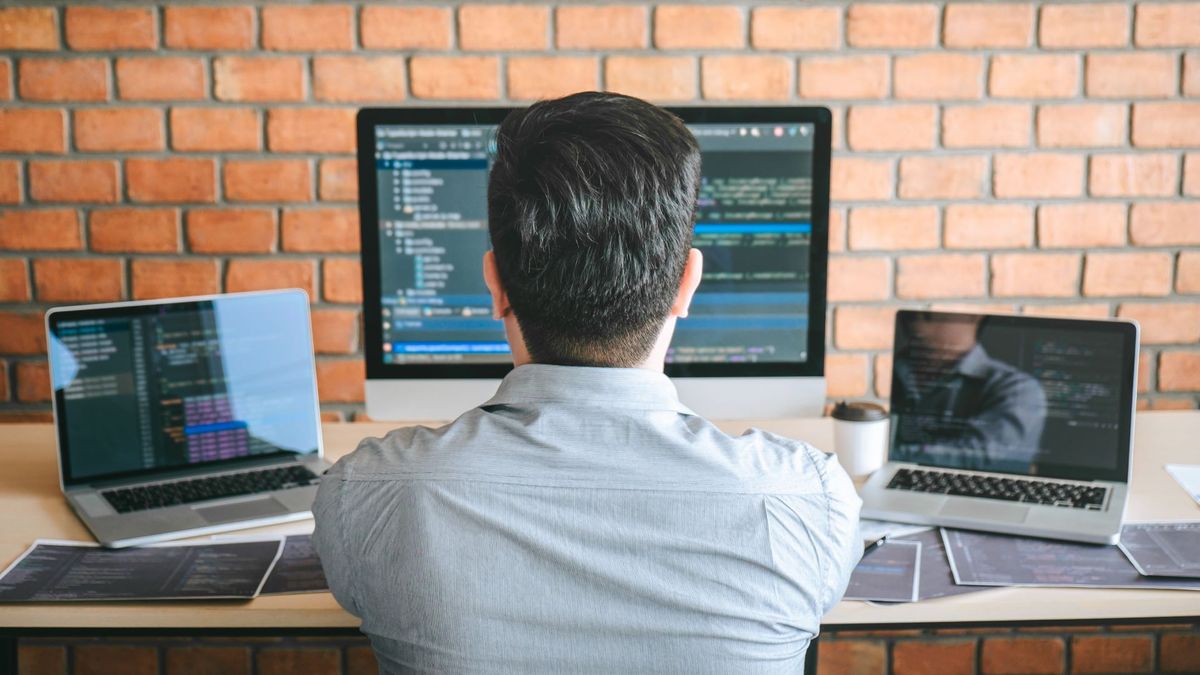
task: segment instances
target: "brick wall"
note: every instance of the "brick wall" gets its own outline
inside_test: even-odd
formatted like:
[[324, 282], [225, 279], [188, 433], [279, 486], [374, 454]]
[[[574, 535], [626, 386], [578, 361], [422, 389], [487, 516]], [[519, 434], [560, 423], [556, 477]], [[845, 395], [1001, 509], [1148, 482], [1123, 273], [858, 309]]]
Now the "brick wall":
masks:
[[1008, 312], [1134, 317], [1143, 323], [1142, 406], [1195, 409], [1200, 391], [1200, 56], [1200, 2], [853, 3], [644, 5], [457, 4], [432, 1], [428, 4], [69, 6], [17, 1], [0, 14], [0, 420], [47, 419], [49, 390], [40, 312], [55, 304], [298, 286], [313, 297], [320, 391], [328, 418], [344, 420], [362, 408], [353, 118], [357, 106], [518, 103], [584, 89], [607, 88], [670, 103], [742, 101], [829, 104], [835, 116], [828, 370], [831, 396], [887, 396], [891, 315], [896, 307], [965, 307]]

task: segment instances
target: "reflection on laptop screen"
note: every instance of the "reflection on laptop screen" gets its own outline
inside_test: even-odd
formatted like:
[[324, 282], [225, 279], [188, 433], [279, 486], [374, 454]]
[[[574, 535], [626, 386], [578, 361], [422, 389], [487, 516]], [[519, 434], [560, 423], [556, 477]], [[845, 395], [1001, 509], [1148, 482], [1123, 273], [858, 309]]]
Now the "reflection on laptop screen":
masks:
[[1123, 426], [1128, 404], [1128, 335], [1119, 330], [1097, 330], [1095, 323], [923, 312], [902, 312], [897, 319], [891, 402], [892, 436], [890, 460], [945, 467], [1047, 475], [1106, 474], [1120, 468]]
[[306, 296], [298, 292], [228, 296], [212, 300], [67, 312], [51, 316], [52, 376], [66, 450], [64, 476], [74, 480], [275, 454], [315, 452], [318, 447], [315, 392]]

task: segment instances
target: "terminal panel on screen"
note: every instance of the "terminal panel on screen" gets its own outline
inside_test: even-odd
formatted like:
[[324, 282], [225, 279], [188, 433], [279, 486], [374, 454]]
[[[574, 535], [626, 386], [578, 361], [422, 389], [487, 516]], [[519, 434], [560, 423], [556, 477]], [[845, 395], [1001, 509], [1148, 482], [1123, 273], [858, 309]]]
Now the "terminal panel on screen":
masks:
[[[690, 124], [702, 150], [702, 176], [694, 243], [705, 255], [703, 277], [688, 318], [679, 321], [667, 360], [674, 363], [797, 362], [807, 361], [814, 127], [802, 123], [741, 124]], [[375, 127], [375, 162], [378, 193], [382, 351], [385, 364], [506, 363], [511, 359], [501, 323], [491, 318], [490, 299], [482, 278], [481, 259], [488, 247], [486, 185], [494, 150], [495, 125], [382, 125]]]

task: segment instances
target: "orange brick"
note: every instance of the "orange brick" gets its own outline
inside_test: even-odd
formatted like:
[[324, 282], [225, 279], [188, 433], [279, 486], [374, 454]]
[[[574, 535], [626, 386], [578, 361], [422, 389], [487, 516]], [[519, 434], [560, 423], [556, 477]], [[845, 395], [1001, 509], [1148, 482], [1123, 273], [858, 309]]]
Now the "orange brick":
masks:
[[46, 341], [43, 314], [39, 312], [21, 313], [0, 311], [0, 352], [11, 355], [30, 355], [46, 353]]
[[74, 123], [75, 145], [78, 150], [86, 152], [140, 151], [164, 150], [165, 144], [161, 110], [151, 108], [87, 108], [74, 111]]
[[353, 48], [354, 9], [348, 5], [291, 6], [281, 5], [267, 5], [261, 11], [263, 49], [280, 51], [309, 51], [348, 50]]
[[97, 302], [119, 300], [123, 295], [123, 266], [121, 260], [113, 259], [50, 258], [34, 260], [33, 265], [34, 284], [39, 302]]
[[861, 396], [867, 393], [868, 356], [864, 354], [842, 354], [832, 353], [825, 356], [825, 374], [828, 385], [828, 396], [832, 398]]
[[1141, 340], [1143, 344], [1193, 343], [1200, 341], [1200, 304], [1175, 302], [1171, 303], [1123, 303], [1118, 310], [1118, 317], [1136, 320], [1141, 325]]
[[276, 231], [274, 210], [260, 209], [204, 209], [188, 211], [186, 220], [187, 228], [187, 240], [190, 251], [197, 253], [217, 254], [226, 253], [268, 253], [275, 249]]
[[213, 63], [215, 97], [220, 100], [231, 101], [301, 101], [305, 94], [305, 65], [303, 59], [294, 57], [217, 57]]
[[975, 99], [983, 96], [983, 58], [977, 55], [953, 53], [931, 53], [896, 57], [894, 64], [894, 83], [895, 97], [901, 99]]
[[1171, 289], [1172, 257], [1169, 253], [1147, 253], [1088, 253], [1085, 263], [1083, 289], [1084, 295], [1101, 297], [1124, 296], [1167, 296]]
[[319, 173], [319, 196], [322, 201], [351, 201], [357, 199], [357, 166], [355, 160], [343, 159], [325, 159], [320, 162]]
[[[317, 361], [317, 383], [320, 400], [324, 402], [357, 403], [364, 400], [365, 366], [361, 357], [350, 360], [343, 359], [335, 360], [322, 359]], [[302, 663], [311, 668], [311, 656], [300, 657], [304, 660], [288, 661], [288, 666], [265, 671], [261, 660], [265, 650], [260, 652], [259, 673], [287, 673], [294, 672], [293, 665]], [[338, 661], [332, 661], [334, 669], [327, 672], [336, 672]], [[339, 652], [330, 650], [335, 657]]]
[[323, 208], [321, 209], [285, 209], [283, 213], [282, 228], [282, 239], [283, 249], [287, 251], [310, 252], [357, 252], [359, 248], [359, 223], [357, 210], [352, 208]]
[[322, 309], [312, 311], [312, 323], [314, 350], [320, 354], [347, 354], [357, 351], [359, 333], [358, 314], [357, 310], [339, 309]]
[[1200, 52], [1190, 52], [1184, 55], [1184, 72], [1182, 85], [1183, 95], [1193, 97], [1200, 96]]
[[132, 259], [131, 264], [131, 278], [132, 290], [131, 295], [133, 299], [150, 299], [213, 294], [219, 290], [218, 263], [212, 260], [178, 260]]
[[992, 295], [996, 297], [1072, 297], [1078, 295], [1080, 274], [1080, 256], [1076, 254], [1009, 253], [992, 256]]
[[52, 160], [48, 161], [30, 161], [28, 166], [30, 197], [33, 201], [47, 202], [108, 203], [116, 202], [119, 198], [117, 163], [113, 160]]
[[1111, 316], [1109, 305], [1092, 303], [1084, 304], [1073, 302], [1069, 304], [1050, 304], [1026, 305], [1023, 313], [1027, 315], [1038, 316], [1081, 318], [1106, 318]]
[[1146, 202], [1134, 204], [1131, 212], [1130, 237], [1133, 244], [1145, 246], [1193, 246], [1200, 245], [1200, 202], [1190, 200], [1177, 202]]
[[1029, 145], [1031, 122], [1032, 117], [1030, 107], [1022, 105], [1002, 104], [992, 104], [983, 106], [947, 107], [942, 113], [942, 142], [946, 147], [955, 148], [980, 147], [1023, 147]]
[[992, 59], [989, 81], [990, 96], [1002, 98], [1065, 98], [1074, 96], [1078, 93], [1079, 65], [1078, 57], [1071, 55], [1038, 54], [1032, 55], [1008, 54], [997, 54]]
[[656, 101], [672, 101], [692, 99], [696, 96], [696, 61], [690, 57], [650, 56], [611, 56], [605, 59], [605, 86], [607, 90]]
[[451, 46], [451, 18], [449, 9], [440, 7], [407, 7], [365, 6], [361, 13], [361, 41], [364, 48], [371, 49], [429, 50], [445, 50]]
[[982, 254], [943, 254], [941, 255], [910, 256], [899, 258], [896, 285], [896, 297], [903, 299], [932, 299], [982, 296], [985, 292], [985, 260]]
[[1187, 294], [1200, 294], [1200, 252], [1183, 251], [1179, 255], [1176, 285], [1177, 292]]
[[83, 248], [78, 217], [74, 210], [66, 209], [22, 209], [0, 211], [0, 250], [73, 250]]
[[165, 667], [163, 672], [173, 675], [201, 675], [205, 673], [221, 673], [225, 675], [251, 675], [251, 648], [246, 646], [215, 647], [211, 646], [191, 646], [187, 647], [165, 647]]
[[946, 47], [963, 48], [1006, 47], [1026, 47], [1031, 43], [1034, 14], [1031, 4], [968, 3], [951, 3], [946, 6], [944, 24], [944, 42]]
[[348, 102], [361, 101], [399, 101], [405, 98], [404, 86], [405, 60], [401, 57], [324, 56], [313, 58], [313, 91], [316, 99], [324, 101]]
[[1039, 107], [1037, 115], [1037, 137], [1039, 145], [1047, 147], [1110, 147], [1123, 145], [1126, 139], [1127, 127], [1126, 106], [1115, 104], [1064, 104]]
[[323, 297], [327, 302], [357, 304], [362, 302], [361, 269], [359, 261], [355, 259], [331, 258], [324, 261], [322, 268], [323, 288]]
[[836, 308], [834, 327], [835, 344], [838, 349], [890, 349], [894, 339], [894, 327], [896, 307], [869, 307], [847, 306]]
[[1074, 673], [1151, 672], [1153, 663], [1153, 646], [1151, 637], [1141, 636], [1120, 637], [1112, 636], [1090, 636], [1076, 635], [1071, 638], [1072, 669]]
[[128, 159], [125, 168], [129, 199], [136, 202], [214, 202], [216, 194], [214, 161], [210, 159], [191, 159], [174, 158], [170, 159]]
[[268, 148], [273, 152], [300, 152], [353, 153], [356, 147], [355, 130], [355, 108], [325, 108], [305, 107], [301, 108], [277, 108], [269, 111], [267, 122], [267, 136]]
[[1094, 196], [1169, 196], [1175, 194], [1178, 184], [1178, 160], [1175, 156], [1162, 154], [1132, 154], [1128, 155], [1093, 155], [1090, 161], [1090, 194]]
[[41, 152], [62, 154], [66, 149], [64, 111], [52, 109], [0, 109], [0, 152], [27, 153], [37, 153]]
[[205, 98], [206, 92], [205, 65], [201, 59], [188, 57], [139, 57], [135, 58], [118, 58], [115, 63], [118, 97], [125, 100], [160, 101], [198, 100]]
[[1039, 28], [1039, 42], [1042, 47], [1060, 48], [1118, 47], [1128, 45], [1130, 29], [1130, 14], [1128, 6], [1123, 3], [1098, 3], [1075, 5], [1046, 5], [1042, 7]]
[[21, 202], [21, 179], [20, 162], [4, 160], [0, 162], [0, 204], [16, 204]]
[[1190, 2], [1175, 2], [1171, 3], [1139, 3], [1136, 10], [1135, 29], [1135, 42], [1137, 46], [1142, 47], [1200, 46], [1200, 6]]
[[176, 151], [252, 151], [261, 149], [261, 130], [258, 111], [252, 108], [222, 107], [198, 107], [194, 108], [173, 108], [170, 113], [172, 149]]
[[[1063, 672], [1065, 648], [1063, 641], [1058, 638], [996, 637], [984, 639], [982, 647], [982, 672], [991, 675], [1056, 675]], [[1043, 7], [1043, 18], [1048, 7]]]
[[1134, 145], [1141, 147], [1185, 147], [1200, 146], [1200, 124], [1195, 123], [1200, 117], [1200, 102], [1156, 102], [1134, 104], [1132, 137]]
[[178, 215], [175, 209], [153, 209], [116, 208], [101, 210], [93, 210], [89, 215], [89, 242], [91, 250], [96, 252], [117, 253], [123, 252], [146, 253], [175, 253], [179, 250]]
[[1142, 53], [1092, 53], [1087, 56], [1085, 73], [1086, 83], [1086, 92], [1089, 97], [1112, 98], [1159, 98], [1171, 96], [1176, 88], [1175, 56], [1169, 54], [1146, 52]]
[[996, 155], [994, 159], [993, 186], [995, 195], [1002, 198], [1019, 197], [1065, 197], [1080, 196], [1083, 190], [1084, 174], [1084, 157], [1076, 155], [1041, 153]]
[[[1164, 634], [1160, 638], [1159, 667], [1166, 672], [1200, 672], [1200, 635], [1192, 634]], [[1190, 402], [1189, 409], [1195, 407], [1194, 402]]]
[[72, 50], [101, 50], [99, 51], [154, 49], [157, 45], [157, 39], [154, 14], [150, 9], [136, 8], [114, 8], [71, 6], [66, 8], [65, 24], [66, 42]]
[[499, 97], [498, 59], [494, 57], [479, 56], [463, 57], [444, 57], [418, 56], [410, 60], [411, 92], [414, 98], [429, 99], [494, 99]]
[[164, 43], [171, 48], [203, 51], [224, 50], [244, 50], [253, 48], [256, 40], [254, 21], [255, 10], [250, 7], [217, 7], [207, 6], [189, 7], [165, 6], [164, 11]]
[[556, 8], [555, 15], [556, 44], [559, 49], [580, 49], [591, 50], [614, 49], [640, 49], [648, 45], [647, 12], [644, 6], [565, 6]]
[[894, 644], [892, 655], [893, 671], [898, 674], [930, 672], [930, 664], [936, 664], [936, 671], [946, 673], [974, 673], [976, 657], [976, 643], [971, 641], [937, 642], [909, 641], [899, 641]]
[[[30, 300], [30, 290], [25, 259], [0, 259], [0, 302], [17, 302], [24, 303]], [[0, 373], [0, 391], [2, 391], [4, 374]], [[0, 396], [1, 401], [4, 396]]]
[[936, 133], [936, 105], [859, 106], [855, 105], [849, 109], [847, 142], [850, 148], [856, 151], [932, 149]]
[[556, 98], [579, 91], [592, 91], [597, 88], [598, 62], [593, 57], [509, 57], [507, 66], [508, 96], [516, 100], [535, 100]]
[[1026, 248], [1032, 246], [1033, 220], [1032, 208], [1021, 205], [995, 204], [957, 204], [946, 207], [945, 217], [945, 247], [950, 248]]
[[1161, 354], [1158, 373], [1159, 391], [1186, 391], [1193, 392], [1200, 389], [1200, 352], [1182, 351], [1166, 351]]
[[18, 362], [15, 371], [17, 385], [16, 390], [16, 399], [23, 402], [48, 402], [51, 398], [51, 391], [48, 364], [44, 361], [38, 362]]
[[880, 55], [821, 57], [802, 59], [799, 68], [799, 93], [802, 98], [825, 99], [870, 99], [887, 97], [888, 87], [888, 58]]
[[983, 195], [986, 169], [986, 158], [982, 156], [949, 155], [943, 156], [924, 156], [914, 155], [902, 158], [900, 162], [899, 194], [902, 199], [955, 199], [979, 197]]
[[936, 44], [938, 36], [939, 8], [932, 4], [857, 4], [850, 5], [847, 15], [846, 37], [848, 44], [854, 47], [900, 48], [907, 47], [930, 47]]
[[309, 260], [255, 260], [238, 258], [230, 260], [227, 266], [225, 281], [225, 291], [234, 292], [286, 288], [299, 288], [305, 290], [313, 298], [315, 288], [314, 284], [315, 272], [313, 262]]
[[361, 673], [365, 675], [378, 672], [378, 666], [376, 658], [373, 651], [370, 646], [359, 646], [355, 647], [346, 647], [344, 650], [346, 661], [346, 673]]
[[937, 208], [930, 206], [914, 207], [859, 207], [850, 210], [848, 234], [849, 247], [853, 250], [895, 250], [933, 248], [938, 248]]
[[714, 49], [743, 47], [745, 39], [743, 10], [736, 6], [659, 5], [654, 11], [654, 46], [660, 49]]
[[12, 96], [12, 65], [10, 61], [4, 59], [0, 59], [0, 101], [7, 100], [11, 100]]
[[0, 50], [56, 50], [60, 48], [55, 8], [16, 7], [0, 9]]
[[[1196, 400], [1189, 398], [1178, 399], [1176, 398], [1157, 398], [1149, 402], [1149, 410], [1196, 410]], [[1164, 672], [1194, 672], [1195, 669], [1179, 668], [1165, 668]], [[1139, 407], [1143, 401], [1138, 401]]]
[[1126, 240], [1126, 217], [1127, 207], [1123, 204], [1095, 202], [1085, 203], [1042, 205], [1038, 207], [1037, 215], [1038, 227], [1038, 245], [1043, 248], [1094, 248], [1123, 246]]
[[831, 170], [831, 198], [834, 202], [866, 200], [882, 200], [890, 198], [892, 193], [892, 163], [886, 160], [846, 157], [833, 158]]
[[477, 4], [460, 6], [458, 13], [459, 31], [459, 45], [461, 49], [470, 51], [489, 50], [539, 50], [547, 48], [549, 9], [544, 6], [523, 4], [509, 5], [488, 5]]
[[[874, 387], [876, 395], [882, 399], [886, 399], [890, 397], [892, 376], [893, 372], [893, 359], [891, 354], [879, 354], [875, 356], [874, 367]], [[858, 671], [835, 671], [833, 672], [860, 672]]]
[[753, 10], [751, 18], [751, 42], [754, 49], [791, 50], [834, 50], [839, 46], [841, 10], [835, 7], [758, 7]]
[[727, 55], [723, 56], [706, 56], [702, 59], [701, 68], [702, 92], [705, 99], [736, 100], [782, 100], [790, 97], [792, 85], [792, 59], [780, 56]]
[[18, 63], [18, 90], [22, 98], [31, 101], [70, 101], [93, 102], [105, 101], [109, 97], [108, 78], [108, 63], [107, 59], [85, 58], [23, 58]]
[[250, 202], [311, 201], [311, 167], [307, 160], [292, 160], [229, 160], [225, 163], [223, 184], [225, 196], [228, 200]]
[[828, 247], [831, 252], [840, 252], [846, 250], [846, 228], [844, 224], [845, 217], [843, 211], [832, 207], [829, 212], [829, 217], [828, 228], [829, 232], [828, 241]]
[[829, 259], [827, 296], [830, 302], [884, 300], [888, 298], [890, 289], [891, 270], [890, 259], [883, 257], [856, 257], [834, 256]]
[[1185, 157], [1184, 167], [1183, 194], [1187, 196], [1200, 196], [1200, 154], [1189, 154]]

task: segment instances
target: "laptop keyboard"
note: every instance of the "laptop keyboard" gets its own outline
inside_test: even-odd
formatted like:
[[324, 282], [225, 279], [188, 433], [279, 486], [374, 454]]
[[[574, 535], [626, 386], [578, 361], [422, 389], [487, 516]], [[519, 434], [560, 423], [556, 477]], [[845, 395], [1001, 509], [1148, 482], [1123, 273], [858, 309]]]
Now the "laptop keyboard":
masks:
[[293, 465], [284, 467], [241, 473], [220, 475], [196, 479], [110, 490], [101, 493], [120, 514], [215, 499], [266, 492], [293, 487], [308, 485], [316, 480], [317, 476], [304, 466]]
[[1104, 504], [1107, 488], [1071, 483], [1061, 483], [986, 476], [931, 470], [899, 469], [888, 484], [886, 488], [959, 496], [964, 496], [1093, 510], [1100, 510]]

